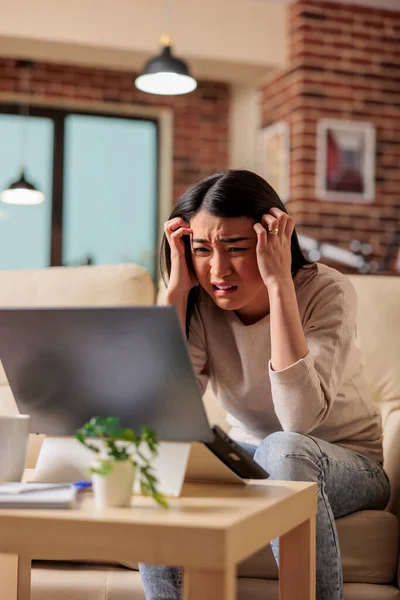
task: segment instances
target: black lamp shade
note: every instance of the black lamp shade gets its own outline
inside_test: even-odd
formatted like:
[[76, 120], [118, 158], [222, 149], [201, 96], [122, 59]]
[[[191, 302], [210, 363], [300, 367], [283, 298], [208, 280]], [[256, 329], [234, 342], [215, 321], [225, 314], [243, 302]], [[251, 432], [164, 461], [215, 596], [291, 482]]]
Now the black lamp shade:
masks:
[[160, 72], [167, 72], [190, 76], [189, 69], [186, 63], [182, 60], [172, 55], [171, 48], [172, 47], [168, 46], [164, 47], [160, 55], [148, 61], [145, 66], [143, 74], [154, 74]]
[[162, 50], [161, 54], [149, 60], [146, 64], [142, 74], [135, 80], [135, 85], [142, 91], [149, 93], [164, 95], [178, 95], [188, 93], [197, 88], [197, 82], [191, 75], [188, 65], [182, 60], [172, 55], [171, 46], [165, 46]]
[[10, 184], [8, 188], [1, 193], [1, 200], [6, 203], [10, 204], [29, 205], [34, 205], [42, 203], [44, 200], [44, 194], [36, 189], [34, 185], [27, 181], [24, 170], [22, 170], [20, 179]]

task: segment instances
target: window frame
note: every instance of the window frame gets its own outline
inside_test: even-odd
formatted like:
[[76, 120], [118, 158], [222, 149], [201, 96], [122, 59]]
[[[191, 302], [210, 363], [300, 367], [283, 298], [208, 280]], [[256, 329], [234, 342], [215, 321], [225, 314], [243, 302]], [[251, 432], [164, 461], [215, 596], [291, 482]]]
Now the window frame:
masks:
[[[53, 158], [51, 222], [50, 247], [50, 266], [64, 266], [62, 259], [63, 231], [63, 213], [64, 197], [63, 189], [65, 156], [65, 121], [68, 116], [75, 115], [81, 115], [132, 120], [149, 121], [156, 125], [156, 202], [156, 224], [154, 238], [154, 247], [158, 248], [160, 236], [160, 213], [165, 212], [160, 205], [160, 185], [161, 149], [160, 120], [155, 116], [135, 114], [128, 114], [123, 110], [99, 110], [79, 106], [73, 107], [56, 107], [30, 103], [29, 112], [31, 116], [48, 118], [52, 120], [54, 125]], [[21, 106], [15, 102], [0, 102], [0, 114], [19, 115]], [[156, 272], [158, 271], [156, 263]]]

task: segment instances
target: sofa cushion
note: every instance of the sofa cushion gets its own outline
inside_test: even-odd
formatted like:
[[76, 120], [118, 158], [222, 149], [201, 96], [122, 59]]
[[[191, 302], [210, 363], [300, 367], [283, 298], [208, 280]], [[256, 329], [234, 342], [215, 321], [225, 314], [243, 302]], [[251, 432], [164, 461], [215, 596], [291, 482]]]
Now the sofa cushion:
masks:
[[385, 471], [389, 477], [391, 490], [389, 503], [387, 509], [396, 515], [400, 521], [400, 427], [400, 400], [396, 402], [388, 402], [384, 404], [382, 412], [384, 429], [383, 442], [383, 450]]
[[400, 517], [400, 462], [399, 458], [400, 448], [399, 438], [400, 424], [400, 383], [398, 357], [400, 349], [400, 338], [399, 334], [400, 326], [400, 278], [375, 275], [350, 275], [350, 279], [355, 287], [358, 296], [357, 341], [361, 349], [363, 360], [365, 364], [365, 376], [368, 382], [373, 400], [381, 405], [383, 420], [384, 436], [383, 440], [384, 464], [391, 483], [391, 494], [389, 509]]
[[[392, 585], [380, 585], [349, 583], [344, 584], [344, 600], [400, 600], [400, 591]], [[238, 583], [238, 589], [237, 600], [278, 600], [278, 581], [254, 579], [240, 579]]]
[[155, 286], [148, 271], [139, 265], [129, 263], [117, 265], [106, 265], [63, 267], [52, 267], [41, 269], [6, 271], [1, 271], [0, 306], [4, 307], [43, 306], [89, 306], [120, 305], [153, 304], [155, 300]]
[[78, 565], [74, 563], [58, 562], [47, 562], [35, 561], [32, 566], [32, 589], [31, 600], [74, 600], [145, 600], [139, 572], [116, 567], [103, 565]]
[[[0, 307], [90, 306], [147, 305], [155, 303], [155, 287], [150, 275], [143, 267], [133, 264], [121, 264], [119, 265], [107, 265], [64, 267], [53, 267], [41, 269], [10, 271], [2, 271], [0, 275]], [[18, 412], [14, 397], [10, 389], [0, 361], [0, 414], [12, 414]], [[30, 436], [27, 465], [30, 469], [35, 466], [43, 436]]]
[[[32, 572], [32, 600], [60, 600], [145, 600], [139, 573], [111, 567], [80, 565], [64, 563], [40, 562], [34, 562]], [[344, 600], [400, 600], [400, 591], [392, 585], [379, 585], [352, 583], [346, 583], [344, 587]], [[238, 583], [238, 600], [278, 600], [278, 582], [252, 578], [241, 578]]]
[[[0, 300], [0, 307], [18, 307], [91, 306], [138, 305], [153, 304], [155, 299], [155, 288], [150, 275], [144, 268], [134, 264], [123, 264], [119, 265], [106, 265], [67, 267], [53, 267], [42, 269], [11, 271], [1, 271]], [[6, 385], [7, 381], [2, 367], [0, 373], [0, 384]]]
[[370, 385], [373, 400], [377, 403], [400, 401], [400, 381], [397, 358], [400, 346], [399, 336], [400, 324], [400, 281], [398, 277], [362, 275], [353, 275], [349, 277], [355, 287], [358, 299], [357, 338], [366, 366], [365, 375]]
[[399, 549], [399, 525], [396, 517], [387, 511], [361, 511], [336, 520], [342, 550], [344, 571], [344, 581], [349, 582], [372, 583], [388, 583], [392, 582], [396, 572], [397, 560]]
[[[391, 582], [396, 574], [399, 545], [399, 538], [398, 523], [396, 517], [387, 511], [361, 511], [336, 520], [342, 556], [344, 582], [353, 582], [382, 584]], [[239, 576], [244, 577], [277, 579], [279, 574], [270, 547], [268, 546], [245, 561], [239, 567]]]

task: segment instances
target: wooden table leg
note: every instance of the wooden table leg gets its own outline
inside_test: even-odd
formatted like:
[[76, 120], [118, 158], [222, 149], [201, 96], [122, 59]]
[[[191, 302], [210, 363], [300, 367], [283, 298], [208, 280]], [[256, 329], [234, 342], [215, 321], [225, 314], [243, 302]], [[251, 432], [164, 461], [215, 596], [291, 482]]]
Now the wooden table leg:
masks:
[[17, 600], [31, 600], [31, 559], [29, 558], [18, 556], [18, 587]]
[[315, 562], [315, 517], [313, 517], [280, 538], [279, 561], [279, 600], [315, 600], [315, 583], [316, 579]]
[[236, 600], [236, 568], [232, 567], [224, 571], [207, 570], [191, 568], [184, 570], [183, 592], [184, 600]]
[[0, 554], [0, 598], [10, 600], [30, 600], [31, 596], [31, 560], [27, 558], [9, 554]]

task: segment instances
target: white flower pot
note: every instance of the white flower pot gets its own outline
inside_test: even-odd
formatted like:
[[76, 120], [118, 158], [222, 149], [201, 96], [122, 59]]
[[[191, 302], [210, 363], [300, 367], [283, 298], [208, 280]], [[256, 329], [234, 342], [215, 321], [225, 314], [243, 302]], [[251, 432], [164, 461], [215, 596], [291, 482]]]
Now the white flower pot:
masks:
[[112, 468], [111, 472], [106, 475], [100, 475], [92, 472], [92, 480], [95, 506], [99, 508], [130, 506], [135, 475], [135, 469], [133, 465], [130, 461], [119, 461], [103, 459], [99, 459], [92, 467], [97, 468], [105, 464], [111, 464]]

